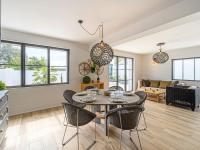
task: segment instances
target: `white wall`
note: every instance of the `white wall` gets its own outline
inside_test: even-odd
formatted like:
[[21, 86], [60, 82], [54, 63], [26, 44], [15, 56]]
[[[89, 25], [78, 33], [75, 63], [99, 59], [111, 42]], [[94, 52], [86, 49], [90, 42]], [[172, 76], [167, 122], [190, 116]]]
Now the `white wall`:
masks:
[[[172, 64], [171, 59], [185, 58], [194, 57], [200, 57], [200, 46], [196, 46], [198, 47], [182, 48], [184, 49], [170, 50], [166, 52], [168, 53], [170, 58], [169, 61], [163, 64], [157, 64], [152, 61], [152, 58], [153, 54], [143, 55], [142, 60], [142, 77], [145, 79], [162, 80], [171, 80], [172, 66], [171, 66]], [[200, 85], [200, 83], [199, 82], [195, 82], [183, 81], [191, 85]]]
[[50, 38], [36, 35], [19, 32], [3, 29], [2, 32], [2, 39], [4, 40], [8, 40], [28, 43], [42, 45], [57, 47], [62, 48], [66, 48], [70, 49], [70, 67], [69, 84], [59, 85], [44, 86], [30, 87], [17, 88], [9, 89], [9, 111], [10, 115], [18, 114], [51, 107], [59, 106], [64, 99], [63, 99], [62, 95], [64, 90], [67, 89], [71, 89], [75, 90], [79, 89], [79, 85], [81, 80], [81, 76], [78, 71], [78, 67], [79, 63], [88, 59], [89, 55], [88, 51], [89, 47], [86, 45], [75, 43], [68, 41]]

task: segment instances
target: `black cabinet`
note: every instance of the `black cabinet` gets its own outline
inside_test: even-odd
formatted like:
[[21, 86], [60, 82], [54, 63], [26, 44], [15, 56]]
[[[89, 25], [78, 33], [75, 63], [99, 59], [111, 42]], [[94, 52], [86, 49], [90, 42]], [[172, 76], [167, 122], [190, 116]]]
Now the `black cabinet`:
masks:
[[5, 135], [7, 127], [8, 127], [8, 91], [6, 90], [2, 90], [4, 91], [0, 91], [0, 144], [1, 144]]
[[200, 101], [200, 88], [191, 89], [180, 87], [167, 87], [166, 90], [166, 104], [168, 105], [169, 103], [180, 104], [185, 106], [189, 106], [194, 112], [195, 108], [199, 107]]

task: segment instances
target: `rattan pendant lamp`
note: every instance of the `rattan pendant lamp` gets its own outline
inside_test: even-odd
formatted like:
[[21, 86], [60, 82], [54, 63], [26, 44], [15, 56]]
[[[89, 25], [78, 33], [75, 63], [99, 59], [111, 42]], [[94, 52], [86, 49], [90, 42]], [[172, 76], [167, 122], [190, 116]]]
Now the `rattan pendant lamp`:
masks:
[[159, 48], [159, 52], [155, 53], [153, 56], [153, 61], [159, 64], [162, 64], [168, 61], [169, 59], [169, 55], [166, 53], [162, 51], [162, 46], [166, 44], [164, 43], [158, 43], [157, 46], [161, 47]]
[[92, 61], [100, 67], [106, 65], [107, 65], [112, 61], [113, 57], [113, 52], [112, 48], [108, 44], [103, 41], [104, 34], [102, 33], [104, 32], [103, 29], [103, 23], [99, 25], [98, 26], [95, 32], [93, 33], [92, 33], [87, 30], [86, 29], [82, 24], [83, 24], [83, 20], [78, 20], [78, 22], [83, 29], [89, 34], [93, 36], [94, 35], [99, 31], [100, 34], [101, 32], [101, 40], [100, 42], [95, 44], [92, 48], [90, 52], [90, 56]]

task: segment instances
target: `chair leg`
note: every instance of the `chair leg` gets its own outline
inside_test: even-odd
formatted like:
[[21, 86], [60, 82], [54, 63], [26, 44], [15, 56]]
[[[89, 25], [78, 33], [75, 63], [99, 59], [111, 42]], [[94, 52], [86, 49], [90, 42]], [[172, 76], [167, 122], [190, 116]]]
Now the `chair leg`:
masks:
[[120, 139], [120, 150], [121, 150], [122, 146], [122, 134], [123, 130], [121, 128]]
[[145, 125], [145, 129], [147, 129], [147, 125], [144, 113], [143, 111], [142, 115], [143, 113], [143, 117]]
[[137, 128], [136, 130], [137, 134], [139, 143], [140, 145], [140, 149], [142, 150], [142, 147], [139, 135]]
[[65, 145], [64, 140], [67, 128], [67, 125], [66, 125], [63, 137], [62, 141], [62, 145]]
[[77, 125], [77, 140], [78, 150], [79, 150], [79, 130]]

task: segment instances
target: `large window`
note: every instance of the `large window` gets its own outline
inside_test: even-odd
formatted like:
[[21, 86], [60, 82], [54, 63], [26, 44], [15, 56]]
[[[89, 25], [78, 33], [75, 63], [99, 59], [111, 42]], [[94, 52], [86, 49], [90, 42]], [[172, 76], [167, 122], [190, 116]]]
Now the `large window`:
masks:
[[109, 65], [109, 86], [119, 86], [123, 88], [124, 90], [128, 91], [132, 91], [133, 89], [133, 60], [132, 58], [128, 58], [124, 57], [114, 56], [114, 57], [112, 61]]
[[188, 58], [184, 59], [176, 59], [172, 60], [172, 79], [175, 80], [200, 80], [200, 68], [199, 70], [200, 63], [200, 58]]
[[43, 85], [54, 84], [65, 83], [69, 83], [69, 68], [68, 64], [69, 58], [69, 50], [57, 48], [54, 48], [46, 46], [40, 46], [28, 44], [11, 42], [5, 41], [1, 41], [0, 58], [0, 80], [6, 83], [7, 86], [22, 86]]

